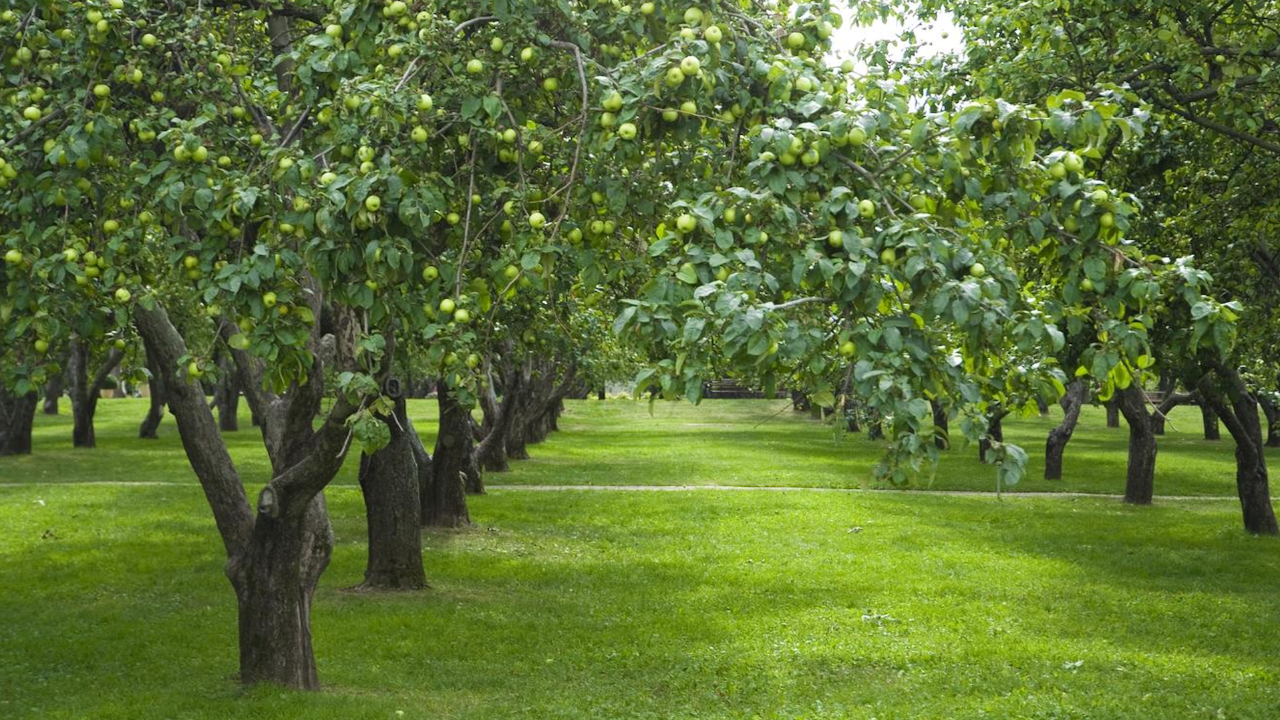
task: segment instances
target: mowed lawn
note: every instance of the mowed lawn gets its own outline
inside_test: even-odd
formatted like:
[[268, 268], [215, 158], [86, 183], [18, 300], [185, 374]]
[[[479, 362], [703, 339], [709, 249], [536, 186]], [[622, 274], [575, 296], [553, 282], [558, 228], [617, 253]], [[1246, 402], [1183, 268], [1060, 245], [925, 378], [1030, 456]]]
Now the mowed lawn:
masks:
[[[851, 488], [878, 487], [872, 472], [883, 448], [863, 434], [843, 434], [804, 413], [793, 412], [786, 401], [718, 400], [695, 406], [684, 402], [570, 401], [554, 441], [531, 448], [532, 458], [510, 474], [489, 476], [488, 483], [559, 485], [726, 485]], [[195, 482], [170, 416], [161, 427], [159, 440], [137, 440], [135, 431], [146, 410], [145, 400], [102, 400], [96, 429], [100, 453], [72, 449], [69, 413], [55, 417], [37, 416], [34, 456], [0, 461], [0, 482]], [[1100, 493], [1123, 493], [1128, 428], [1106, 428], [1102, 409], [1088, 407], [1066, 453], [1063, 481], [1042, 481], [1044, 441], [1048, 431], [1060, 421], [1061, 412], [1055, 407], [1050, 417], [1011, 418], [1005, 422], [1007, 441], [1021, 445], [1030, 455], [1027, 478], [1013, 490]], [[1234, 444], [1224, 428], [1221, 442], [1203, 441], [1198, 409], [1185, 407], [1174, 410], [1167, 434], [1159, 439], [1156, 495], [1234, 495]], [[909, 487], [916, 489], [995, 491], [995, 468], [978, 462], [976, 446], [963, 446], [957, 436], [955, 448], [946, 452], [935, 473], [928, 470]], [[270, 467], [257, 430], [250, 425], [246, 407], [242, 402], [241, 430], [226, 435], [241, 474], [251, 486], [268, 481]], [[436, 406], [433, 399], [410, 401], [411, 414], [429, 449], [436, 433]], [[336, 484], [356, 484], [357, 455], [353, 453]]]
[[[107, 719], [290, 718], [322, 720], [492, 718], [940, 718], [1277, 718], [1280, 709], [1280, 542], [1244, 535], [1232, 499], [1166, 500], [1151, 508], [1130, 508], [1109, 498], [1011, 497], [808, 491], [540, 492], [504, 486], [471, 500], [474, 529], [427, 533], [425, 560], [431, 590], [405, 595], [355, 593], [365, 561], [363, 506], [350, 475], [328, 493], [338, 546], [316, 600], [313, 632], [324, 691], [305, 695], [266, 687], [245, 692], [236, 685], [235, 609], [211, 517], [167, 423], [162, 441], [131, 440], [142, 404], [104, 400], [97, 451], [71, 451], [65, 421], [41, 420], [34, 457], [0, 462], [0, 718]], [[862, 486], [876, 454], [861, 438], [836, 439], [829, 429], [771, 403], [729, 402], [689, 406], [571, 402], [563, 431], [493, 483]], [[1159, 484], [1166, 494], [1229, 494], [1231, 441], [1210, 445], [1193, 439], [1189, 412], [1164, 444]], [[1097, 414], [1088, 416], [1069, 453], [1067, 481], [1027, 487], [1112, 492], [1123, 487], [1124, 432], [1104, 429]], [[941, 466], [933, 487], [992, 488], [991, 471], [972, 462], [969, 447]], [[247, 422], [233, 444], [238, 461], [257, 483], [265, 472], [257, 439]], [[1033, 419], [1011, 425], [1009, 434], [1036, 448], [1050, 422]], [[173, 482], [177, 485], [84, 485], [95, 480]], [[431, 405], [413, 407], [428, 435]]]

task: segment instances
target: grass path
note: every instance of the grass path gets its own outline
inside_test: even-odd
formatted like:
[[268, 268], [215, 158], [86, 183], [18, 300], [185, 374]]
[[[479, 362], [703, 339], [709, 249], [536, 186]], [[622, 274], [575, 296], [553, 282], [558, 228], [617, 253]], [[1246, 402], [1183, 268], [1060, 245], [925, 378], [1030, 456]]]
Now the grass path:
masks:
[[[500, 491], [560, 492], [585, 491], [628, 492], [740, 491], [847, 493], [898, 493], [929, 496], [954, 496], [1069, 499], [1074, 498], [1093, 498], [1113, 500], [1122, 500], [1124, 496], [1119, 494], [1076, 492], [1029, 492], [1009, 491], [1000, 493], [978, 490], [948, 490], [873, 488], [844, 488], [801, 486], [684, 485], [537, 485], [486, 483], [486, 489]], [[192, 483], [167, 481], [136, 481], [91, 480], [57, 483], [61, 486], [158, 487], [171, 486], [197, 489]], [[1237, 498], [1223, 496], [1186, 495], [1155, 495], [1156, 499], [1162, 501], [1233, 501]], [[41, 487], [49, 484], [34, 482], [0, 482], [0, 487]], [[346, 485], [331, 485], [328, 490], [357, 490], [358, 486]]]

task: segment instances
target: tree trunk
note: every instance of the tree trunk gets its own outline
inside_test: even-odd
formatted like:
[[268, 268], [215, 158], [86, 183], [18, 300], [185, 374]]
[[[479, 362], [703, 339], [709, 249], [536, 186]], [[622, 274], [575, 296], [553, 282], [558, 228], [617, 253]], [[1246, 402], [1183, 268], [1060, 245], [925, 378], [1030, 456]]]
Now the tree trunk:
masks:
[[310, 627], [311, 606], [318, 580], [329, 562], [333, 545], [333, 536], [322, 493], [314, 497], [303, 516], [274, 518], [260, 511], [257, 515], [251, 538], [243, 556], [228, 569], [238, 597], [240, 664], [240, 680], [244, 684], [272, 683], [295, 689], [315, 690], [319, 688]]
[[163, 419], [166, 400], [165, 385], [165, 374], [160, 366], [157, 354], [148, 341], [144, 339], [144, 347], [146, 358], [146, 365], [150, 376], [149, 383], [149, 409], [139, 428], [139, 439], [158, 439], [158, 429]]
[[123, 358], [123, 353], [114, 348], [110, 349], [106, 358], [97, 371], [91, 375], [89, 370], [90, 354], [87, 343], [81, 339], [74, 339], [71, 343], [69, 366], [72, 384], [71, 392], [73, 419], [73, 446], [77, 448], [92, 448], [96, 446], [94, 419], [100, 394], [99, 388]]
[[606, 390], [602, 385], [597, 391], [597, 399], [602, 401], [606, 399]]
[[1114, 399], [1105, 404], [1106, 418], [1106, 427], [1111, 428], [1120, 428], [1120, 414], [1119, 407]]
[[1129, 387], [1116, 392], [1116, 401], [1129, 426], [1129, 449], [1126, 486], [1124, 501], [1131, 504], [1151, 504], [1154, 492], [1154, 475], [1158, 448], [1152, 424], [1152, 415], [1146, 410], [1146, 394], [1135, 380]]
[[[1157, 388], [1162, 398], [1167, 398], [1176, 391], [1177, 383], [1177, 378], [1171, 372], [1165, 371], [1160, 374], [1159, 380]], [[1151, 425], [1154, 435], [1165, 435], [1166, 429], [1167, 412], [1153, 412]]]
[[1260, 393], [1258, 397], [1267, 420], [1268, 428], [1266, 443], [1266, 447], [1280, 447], [1280, 407], [1271, 396], [1265, 393]]
[[368, 559], [362, 588], [392, 590], [414, 590], [426, 587], [421, 546], [419, 475], [405, 403], [403, 397], [396, 399], [395, 415], [388, 419], [391, 435], [389, 444], [371, 455], [361, 456], [359, 480], [365, 503], [368, 533]]
[[1209, 403], [1201, 401], [1200, 406], [1202, 415], [1203, 429], [1203, 436], [1206, 441], [1216, 441], [1221, 440], [1219, 420], [1217, 415]]
[[36, 407], [39, 403], [39, 395], [34, 390], [21, 395], [15, 395], [5, 388], [0, 390], [0, 456], [25, 455], [32, 453], [32, 432]]
[[238, 414], [240, 399], [240, 392], [239, 379], [234, 367], [234, 362], [229, 358], [222, 358], [219, 363], [222, 371], [218, 380], [214, 395], [214, 404], [217, 410], [220, 432], [238, 432]]
[[465, 416], [466, 410], [459, 405], [445, 381], [441, 379], [436, 386], [440, 417], [430, 482], [426, 492], [421, 495], [421, 521], [424, 526], [443, 527], [461, 527], [470, 524], [466, 500], [466, 488], [473, 473], [478, 481], [479, 472], [474, 463], [472, 434]]
[[492, 411], [493, 419], [489, 431], [476, 448], [475, 455], [477, 464], [484, 472], [506, 472], [510, 469], [508, 459], [508, 447], [512, 430], [518, 419], [517, 405], [520, 401], [523, 386], [520, 368], [509, 365], [505, 365], [501, 373], [503, 388], [503, 396], [501, 402], [493, 402], [492, 407], [486, 405], [485, 416], [487, 421]]
[[1280, 531], [1270, 498], [1268, 472], [1257, 403], [1236, 370], [1220, 365], [1216, 368], [1216, 379], [1208, 374], [1201, 378], [1199, 384], [1203, 401], [1211, 405], [1236, 442], [1237, 478], [1237, 490], [1246, 531], [1257, 534], [1278, 535]]
[[935, 400], [931, 402], [931, 405], [934, 429], [934, 443], [937, 448], [941, 450], [949, 449], [950, 445], [949, 440], [949, 414], [946, 408], [940, 403]]
[[988, 428], [987, 435], [979, 441], [979, 460], [984, 463], [988, 462], [988, 455], [993, 442], [1003, 442], [1003, 418], [1009, 413], [996, 406], [990, 412], [988, 416]]
[[1046, 443], [1046, 454], [1044, 480], [1061, 480], [1063, 476], [1063, 461], [1065, 449], [1071, 438], [1077, 425], [1086, 396], [1086, 385], [1080, 380], [1074, 380], [1067, 385], [1066, 392], [1060, 400], [1060, 404], [1064, 412], [1064, 418], [1061, 424], [1050, 431]]
[[42, 412], [46, 415], [55, 416], [59, 414], [59, 403], [65, 388], [65, 372], [59, 372], [49, 380], [44, 389], [43, 405]]

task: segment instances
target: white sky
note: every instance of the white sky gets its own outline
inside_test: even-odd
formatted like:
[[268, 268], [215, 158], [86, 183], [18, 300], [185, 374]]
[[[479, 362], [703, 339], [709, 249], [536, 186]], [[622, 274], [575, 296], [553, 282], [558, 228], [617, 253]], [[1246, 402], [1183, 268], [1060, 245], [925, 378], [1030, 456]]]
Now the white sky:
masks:
[[[871, 43], [881, 40], [896, 38], [903, 28], [903, 24], [896, 22], [877, 22], [870, 26], [860, 26], [847, 19], [845, 25], [836, 31], [833, 37], [833, 60], [837, 63], [848, 57], [852, 48], [861, 43]], [[925, 54], [934, 55], [949, 53], [959, 53], [962, 49], [962, 36], [960, 31], [955, 25], [949, 13], [944, 13], [937, 21], [930, 23], [916, 21], [916, 33]]]

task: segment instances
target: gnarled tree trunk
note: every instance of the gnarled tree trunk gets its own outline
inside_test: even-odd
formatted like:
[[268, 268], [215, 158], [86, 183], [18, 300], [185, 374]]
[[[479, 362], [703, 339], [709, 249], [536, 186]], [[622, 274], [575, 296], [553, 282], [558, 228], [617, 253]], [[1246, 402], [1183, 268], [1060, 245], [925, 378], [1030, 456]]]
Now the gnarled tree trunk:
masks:
[[114, 347], [110, 349], [104, 361], [97, 371], [91, 374], [89, 369], [90, 353], [87, 342], [78, 338], [71, 341], [69, 368], [72, 383], [71, 392], [73, 419], [73, 446], [77, 448], [92, 448], [96, 446], [94, 419], [100, 394], [99, 388], [123, 358], [123, 353]]
[[1211, 405], [1236, 442], [1237, 488], [1245, 529], [1254, 534], [1278, 535], [1280, 531], [1270, 498], [1268, 472], [1257, 402], [1235, 369], [1217, 363], [1213, 376], [1207, 374], [1200, 379], [1199, 386], [1203, 401]]
[[1151, 504], [1154, 492], [1154, 475], [1157, 452], [1156, 438], [1152, 425], [1152, 415], [1146, 410], [1146, 395], [1138, 383], [1134, 382], [1127, 388], [1116, 391], [1115, 400], [1130, 427], [1126, 488], [1124, 502], [1134, 504]]
[[368, 533], [368, 555], [363, 588], [394, 590], [416, 590], [426, 586], [421, 545], [419, 470], [404, 397], [396, 398], [395, 415], [386, 420], [392, 436], [389, 444], [371, 455], [361, 456], [359, 480], [365, 503]]
[[474, 460], [474, 444], [465, 409], [460, 406], [445, 381], [441, 380], [437, 385], [437, 399], [439, 407], [439, 428], [433, 457], [430, 483], [421, 496], [421, 521], [424, 526], [443, 527], [461, 527], [470, 524], [466, 498], [466, 489], [469, 474], [480, 475]]
[[934, 441], [935, 447], [941, 450], [945, 450], [950, 448], [949, 436], [949, 414], [947, 408], [935, 400], [930, 400], [931, 405], [934, 433]]
[[[1177, 385], [1177, 377], [1166, 369], [1160, 375], [1157, 388], [1162, 398], [1166, 398], [1175, 393]], [[1166, 429], [1167, 413], [1177, 405], [1172, 405], [1166, 410], [1153, 412], [1151, 425], [1154, 435], [1165, 435]]]
[[225, 357], [218, 360], [222, 370], [213, 397], [213, 404], [217, 410], [220, 432], [238, 432], [238, 416], [240, 397], [239, 375], [235, 372], [234, 361]]
[[1106, 403], [1105, 403], [1106, 427], [1111, 428], [1120, 428], [1120, 413], [1119, 406], [1114, 398]]
[[[228, 560], [226, 572], [237, 595], [239, 613], [240, 679], [247, 684], [266, 682], [302, 689], [318, 688], [310, 627], [311, 602], [318, 579], [326, 566], [334, 543], [322, 491], [342, 466], [348, 444], [347, 420], [358, 407], [338, 396], [318, 430], [313, 423], [319, 404], [324, 367], [317, 354], [305, 384], [295, 386], [264, 408], [264, 433], [274, 477], [260, 495], [256, 510], [250, 506], [243, 486], [201, 387], [176, 373], [180, 359], [189, 354], [185, 342], [161, 307], [148, 309], [139, 303], [133, 314], [140, 333], [153, 349], [186, 453], [203, 489], [223, 541]], [[354, 352], [339, 341], [340, 368], [354, 367]], [[312, 347], [318, 345], [318, 328], [313, 330]], [[318, 312], [318, 292], [312, 299]]]
[[1046, 454], [1044, 476], [1044, 480], [1061, 480], [1063, 475], [1063, 462], [1065, 450], [1076, 428], [1087, 394], [1087, 387], [1083, 381], [1076, 379], [1068, 384], [1065, 393], [1059, 402], [1064, 412], [1064, 417], [1062, 423], [1050, 431], [1046, 443]]
[[59, 403], [65, 389], [65, 371], [57, 373], [50, 378], [44, 389], [42, 412], [46, 415], [55, 416], [59, 414]]
[[1280, 447], [1280, 407], [1271, 396], [1265, 393], [1260, 393], [1258, 397], [1267, 420], [1268, 427], [1266, 443], [1266, 447]]
[[0, 456], [25, 455], [32, 452], [32, 432], [36, 407], [39, 401], [39, 395], [34, 390], [23, 394], [12, 393], [6, 388], [0, 388]]
[[147, 369], [150, 376], [148, 385], [149, 389], [149, 409], [139, 428], [139, 439], [158, 439], [158, 429], [163, 419], [166, 400], [164, 388], [164, 378], [165, 374], [160, 367], [156, 354], [148, 342], [144, 339]]
[[1206, 441], [1217, 441], [1221, 439], [1219, 421], [1218, 417], [1211, 404], [1202, 400], [1200, 403], [1200, 408], [1202, 416], [1203, 432], [1203, 436]]
[[488, 423], [491, 413], [493, 418], [488, 432], [475, 449], [476, 462], [484, 472], [509, 472], [508, 451], [508, 442], [513, 427], [518, 419], [517, 408], [523, 389], [520, 369], [510, 364], [505, 364], [501, 372], [503, 387], [503, 396], [500, 403], [495, 401], [485, 406], [485, 418]]

